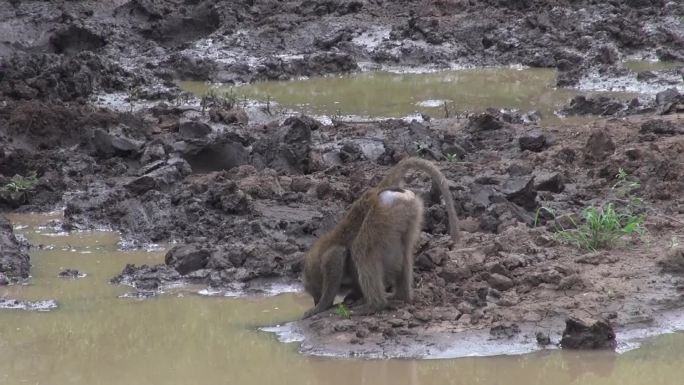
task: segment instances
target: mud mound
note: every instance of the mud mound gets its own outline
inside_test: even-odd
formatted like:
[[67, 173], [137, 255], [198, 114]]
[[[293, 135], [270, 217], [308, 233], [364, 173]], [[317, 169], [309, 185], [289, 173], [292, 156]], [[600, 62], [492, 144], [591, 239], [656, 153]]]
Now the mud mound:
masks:
[[11, 223], [4, 217], [0, 215], [0, 286], [11, 281], [28, 278], [30, 269], [30, 260], [26, 250], [26, 245], [20, 243], [14, 235]]
[[83, 52], [74, 56], [68, 57], [51, 54], [17, 54], [0, 62], [0, 68], [3, 72], [0, 76], [0, 92], [9, 97], [19, 99], [49, 99], [65, 101], [83, 100], [97, 91], [114, 92], [130, 88], [136, 81], [134, 76], [113, 62], [89, 52]]

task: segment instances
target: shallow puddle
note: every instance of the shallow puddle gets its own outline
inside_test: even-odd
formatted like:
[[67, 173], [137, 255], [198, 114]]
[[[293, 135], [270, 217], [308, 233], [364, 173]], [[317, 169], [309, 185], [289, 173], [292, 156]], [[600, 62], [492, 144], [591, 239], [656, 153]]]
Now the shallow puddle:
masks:
[[637, 60], [632, 61], [628, 61], [624, 62], [624, 66], [631, 71], [635, 72], [650, 71], [659, 71], [668, 70], [684, 66], [684, 63], [680, 62], [672, 61], [655, 61]]
[[[82, 385], [147, 384], [151, 385], [198, 384], [298, 384], [369, 384], [400, 384], [567, 385], [573, 384], [594, 385], [672, 385], [681, 383], [684, 373], [680, 358], [684, 352], [684, 334], [663, 336], [625, 354], [548, 351], [529, 355], [447, 360], [394, 360], [374, 361], [316, 358], [298, 354], [296, 344], [279, 344], [272, 335], [257, 331], [258, 326], [291, 320], [299, 316], [310, 303], [303, 295], [280, 295], [275, 297], [242, 299], [200, 296], [181, 289], [147, 300], [119, 298], [128, 288], [108, 284], [108, 280], [127, 263], [157, 263], [163, 259], [163, 252], [124, 252], [118, 250], [116, 232], [78, 232], [70, 234], [57, 234], [35, 227], [48, 220], [44, 215], [11, 215], [11, 219], [18, 228], [33, 244], [43, 244], [43, 250], [34, 249], [31, 253], [33, 267], [31, 285], [0, 288], [0, 297], [27, 299], [55, 299], [60, 307], [48, 312], [0, 309], [0, 384], [75, 384]], [[57, 273], [64, 268], [74, 268], [88, 274], [85, 278], [75, 280], [58, 278]]]
[[[263, 102], [271, 100], [288, 109], [309, 114], [330, 116], [349, 115], [367, 117], [401, 117], [422, 113], [435, 117], [444, 117], [448, 109], [449, 114], [481, 111], [489, 107], [515, 109], [524, 113], [534, 110], [541, 112], [543, 119], [550, 121], [559, 120], [553, 113], [568, 103], [573, 96], [580, 94], [594, 94], [571, 89], [556, 88], [556, 70], [535, 68], [521, 69], [508, 67], [504, 68], [469, 69], [417, 74], [411, 73], [367, 72], [338, 76], [316, 77], [302, 80], [261, 82], [234, 87], [226, 86], [214, 86], [201, 82], [180, 82], [181, 88], [201, 96], [213, 89], [218, 95], [231, 95], [239, 101], [247, 99]], [[637, 96], [632, 93], [611, 93], [605, 92], [601, 94], [627, 99]]]

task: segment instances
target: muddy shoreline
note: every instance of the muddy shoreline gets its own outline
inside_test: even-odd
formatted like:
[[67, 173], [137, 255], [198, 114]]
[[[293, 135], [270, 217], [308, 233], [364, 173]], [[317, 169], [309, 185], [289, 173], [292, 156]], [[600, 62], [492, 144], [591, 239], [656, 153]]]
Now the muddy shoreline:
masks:
[[[160, 266], [127, 266], [112, 280], [148, 292], [178, 281], [203, 284], [215, 290], [258, 290], [268, 281], [297, 282], [301, 268], [301, 258], [315, 237], [331, 227], [352, 201], [404, 156], [422, 156], [436, 162], [450, 180], [465, 238], [463, 250], [448, 250], [443, 207], [436, 201], [427, 205], [425, 223], [416, 256], [416, 302], [372, 317], [341, 318], [329, 313], [293, 326], [305, 336], [304, 353], [392, 357], [425, 355], [423, 341], [474, 330], [503, 332], [502, 337], [534, 341], [536, 333], [557, 334], [564, 318], [578, 315], [607, 319], [619, 330], [644, 329], [665, 319], [662, 312], [683, 307], [679, 244], [684, 236], [684, 135], [683, 67], [633, 74], [622, 65], [629, 57], [684, 61], [684, 6], [673, 1], [647, 7], [639, 1], [557, 3], [553, 9], [528, 0], [502, 5], [498, 1], [410, 2], [354, 1], [306, 2], [198, 2], [190, 7], [176, 1], [15, 2], [0, 9], [0, 32], [7, 36], [0, 47], [0, 186], [7, 186], [15, 174], [37, 176], [26, 188], [0, 191], [1, 210], [41, 211], [64, 207], [64, 220], [52, 224], [66, 230], [108, 227], [122, 232], [125, 248], [170, 242], [177, 243]], [[384, 68], [405, 70], [512, 65], [558, 68], [558, 86], [600, 87], [617, 79], [664, 91], [638, 102], [577, 98], [568, 102], [565, 114], [602, 115], [588, 124], [547, 124], [523, 119], [523, 112], [489, 111], [458, 118], [421, 120], [382, 119], [376, 122], [324, 124], [312, 118], [268, 112], [263, 107], [237, 108], [215, 99], [203, 105], [177, 88], [174, 81], [248, 82]], [[621, 168], [640, 185], [629, 192], [644, 200], [647, 234], [608, 251], [589, 252], [564, 244], [554, 235], [558, 223], [591, 205], [620, 204], [613, 185]], [[3, 223], [1, 274], [28, 277], [28, 257]], [[428, 185], [421, 175], [413, 175], [409, 186], [427, 196]], [[116, 108], [106, 108], [99, 100], [115, 94], [125, 96]]]

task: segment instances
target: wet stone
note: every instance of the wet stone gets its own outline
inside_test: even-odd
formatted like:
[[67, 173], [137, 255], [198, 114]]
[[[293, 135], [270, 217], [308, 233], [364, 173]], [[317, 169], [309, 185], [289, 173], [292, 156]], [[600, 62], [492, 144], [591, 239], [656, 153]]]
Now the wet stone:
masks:
[[534, 152], [540, 152], [546, 148], [547, 142], [546, 136], [540, 131], [534, 131], [522, 136], [518, 139], [518, 143], [521, 150], [528, 150]]
[[566, 319], [566, 325], [560, 344], [563, 349], [607, 349], [614, 350], [616, 346], [615, 334], [611, 325], [607, 322], [603, 320], [571, 318]]
[[508, 339], [512, 338], [521, 332], [520, 328], [517, 324], [513, 323], [511, 324], [501, 324], [494, 326], [490, 329], [490, 334], [493, 339]]
[[211, 255], [209, 251], [194, 245], [188, 245], [186, 246], [176, 246], [167, 252], [165, 259], [166, 265], [173, 267], [176, 271], [182, 275], [187, 274], [196, 270], [202, 269], [206, 267]]
[[541, 346], [547, 346], [551, 344], [551, 341], [550, 336], [541, 332], [537, 332], [536, 335], [536, 340], [538, 345]]
[[510, 178], [505, 182], [501, 188], [501, 192], [505, 195], [508, 200], [519, 205], [520, 206], [527, 209], [532, 210], [536, 207], [536, 201], [535, 201], [537, 193], [534, 189], [534, 176], [521, 176]]
[[506, 276], [496, 273], [491, 274], [487, 281], [493, 288], [502, 291], [506, 291], [514, 286], [514, 281]]
[[81, 277], [81, 273], [78, 270], [74, 269], [68, 269], [62, 270], [58, 275], [61, 278], [71, 278], [73, 279]]
[[186, 138], [190, 138], [194, 139], [206, 137], [212, 130], [208, 124], [201, 122], [189, 120], [179, 122], [179, 131], [180, 135]]
[[675, 135], [678, 131], [677, 127], [672, 122], [668, 121], [654, 119], [647, 121], [642, 124], [640, 129], [640, 133], [645, 134], [668, 135]]
[[656, 105], [664, 105], [676, 102], [680, 94], [676, 88], [671, 88], [660, 92], [656, 94]]
[[552, 173], [540, 173], [535, 175], [535, 189], [539, 191], [549, 191], [555, 193], [559, 193], [563, 192], [565, 188], [564, 179], [562, 175], [557, 172]]
[[586, 143], [584, 151], [587, 160], [601, 161], [614, 153], [616, 146], [609, 134], [604, 130], [596, 129], [592, 131]]

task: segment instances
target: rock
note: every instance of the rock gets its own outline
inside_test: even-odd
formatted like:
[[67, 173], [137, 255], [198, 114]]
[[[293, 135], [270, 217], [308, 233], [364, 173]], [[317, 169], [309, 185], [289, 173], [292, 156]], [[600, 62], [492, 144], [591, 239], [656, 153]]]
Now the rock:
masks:
[[139, 143], [127, 138], [113, 135], [101, 129], [96, 129], [93, 134], [93, 144], [97, 154], [101, 156], [126, 155], [137, 152], [141, 146]]
[[599, 63], [611, 65], [616, 63], [619, 57], [618, 51], [615, 46], [609, 45], [604, 45], [598, 48], [598, 53], [596, 58]]
[[9, 284], [10, 283], [8, 278], [7, 277], [4, 273], [0, 273], [0, 286], [5, 286]]
[[28, 255], [25, 251], [25, 246], [20, 243], [14, 235], [12, 225], [7, 219], [0, 215], [0, 273], [9, 281], [25, 278], [28, 278], [30, 267], [30, 259]]
[[240, 108], [235, 108], [228, 110], [220, 109], [216, 108], [212, 108], [209, 112], [210, 120], [213, 122], [221, 122], [227, 124], [237, 124], [246, 125], [249, 121], [248, 116], [244, 109]]
[[159, 143], [150, 143], [146, 145], [146, 146], [141, 157], [141, 163], [146, 164], [153, 161], [162, 160], [166, 158], [166, 153], [163, 144]]
[[501, 187], [501, 191], [506, 197], [510, 201], [528, 210], [534, 210], [536, 207], [536, 197], [537, 193], [534, 189], [534, 176], [522, 176], [518, 177], [514, 177], [507, 179]]
[[211, 127], [207, 124], [202, 122], [191, 120], [184, 120], [179, 123], [179, 132], [181, 136], [185, 138], [196, 139], [203, 138], [210, 134], [212, 131]]
[[388, 320], [388, 323], [394, 328], [402, 327], [406, 325], [406, 321], [402, 319], [398, 318], [392, 318]]
[[510, 339], [521, 332], [520, 328], [517, 324], [514, 323], [510, 324], [501, 324], [494, 326], [490, 329], [490, 334], [493, 339]]
[[560, 193], [564, 191], [565, 187], [564, 181], [564, 177], [558, 172], [552, 173], [540, 173], [535, 175], [535, 189], [538, 191], [549, 191], [555, 193]]
[[518, 140], [519, 146], [521, 150], [528, 150], [534, 152], [540, 152], [545, 149], [547, 144], [546, 140], [546, 136], [540, 131], [534, 131], [522, 136]]
[[603, 320], [584, 319], [574, 318], [571, 317], [566, 320], [566, 326], [561, 339], [560, 344], [563, 349], [609, 349], [614, 350], [616, 346], [615, 333], [609, 323]]
[[640, 129], [640, 133], [645, 134], [668, 135], [674, 135], [678, 133], [677, 127], [670, 121], [654, 119], [655, 120], [649, 120], [643, 123]]
[[680, 95], [676, 88], [671, 88], [660, 92], [656, 94], [656, 104], [660, 106], [673, 103], [677, 101], [677, 100]]
[[658, 261], [658, 265], [660, 266], [662, 271], [666, 273], [677, 274], [684, 274], [684, 247], [680, 246], [669, 248], [666, 254], [662, 259]]
[[614, 115], [626, 109], [627, 108], [626, 104], [618, 100], [603, 96], [592, 97], [588, 98], [582, 95], [578, 95], [572, 99], [569, 105], [560, 110], [561, 114], [568, 115], [590, 115], [607, 116]]
[[154, 178], [148, 175], [146, 175], [136, 178], [125, 185], [126, 188], [133, 193], [139, 195], [143, 194], [148, 191], [156, 188], [157, 184]]
[[61, 278], [73, 278], [71, 279], [79, 278], [82, 276], [80, 272], [79, 271], [75, 269], [71, 269], [67, 268], [67, 269], [60, 271], [58, 275]]
[[636, 78], [640, 81], [647, 81], [655, 79], [658, 77], [653, 71], [640, 71], [642, 72], [638, 72]]
[[501, 129], [504, 124], [498, 117], [490, 113], [486, 112], [470, 117], [466, 126], [467, 129], [471, 131], [487, 131]]
[[549, 335], [541, 332], [537, 332], [536, 335], [536, 340], [539, 346], [547, 346], [551, 344], [551, 340]]
[[606, 130], [594, 129], [591, 133], [587, 141], [584, 149], [585, 159], [592, 161], [602, 161], [614, 153], [616, 146], [612, 139]]
[[184, 245], [182, 246], [176, 246], [167, 252], [165, 259], [165, 264], [172, 267], [183, 276], [189, 273], [206, 267], [211, 254], [208, 250], [200, 248], [194, 245]]
[[503, 275], [496, 273], [491, 274], [487, 281], [490, 285], [492, 287], [497, 290], [501, 291], [505, 291], [513, 287], [515, 284], [513, 280]]

